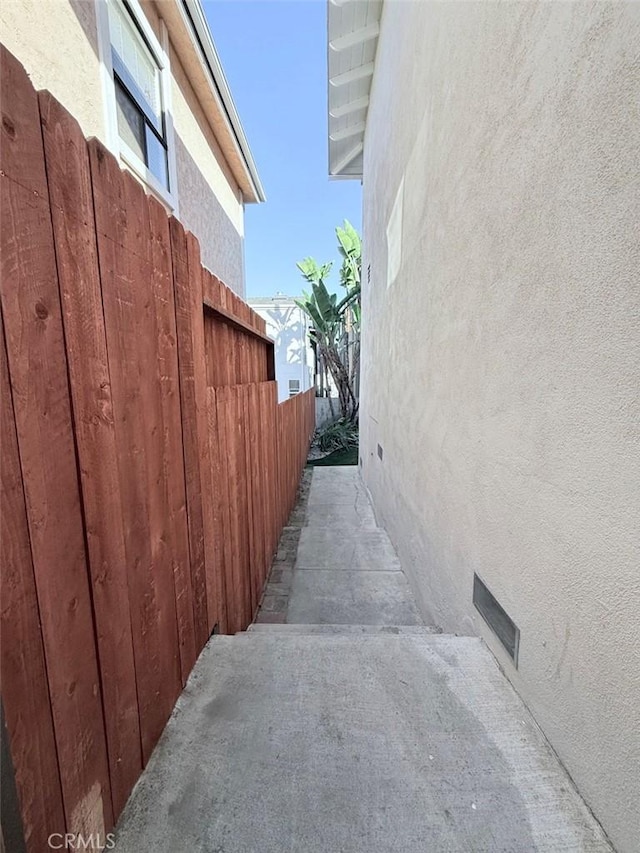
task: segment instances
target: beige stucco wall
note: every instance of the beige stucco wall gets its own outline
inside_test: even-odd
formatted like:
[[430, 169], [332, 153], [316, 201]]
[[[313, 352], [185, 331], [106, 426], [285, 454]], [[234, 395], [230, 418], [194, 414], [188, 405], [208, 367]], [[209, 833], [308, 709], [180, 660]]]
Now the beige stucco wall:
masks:
[[[244, 206], [240, 190], [226, 162], [208, 120], [174, 46], [170, 39], [169, 56], [172, 80], [171, 93], [171, 105], [175, 137], [179, 216], [186, 228], [198, 236], [203, 263], [236, 292], [244, 297]], [[143, 8], [159, 42], [163, 40], [158, 10], [162, 11], [162, 4], [146, 1]]]
[[[384, 6], [365, 141], [363, 270], [371, 269], [363, 306], [361, 453], [364, 478], [416, 591], [427, 621], [447, 631], [484, 636], [620, 852], [636, 853], [640, 836], [640, 285], [640, 3], [390, 2]], [[471, 605], [473, 571], [477, 571], [522, 631], [518, 671]], [[391, 209], [400, 196], [400, 226]]]
[[186, 227], [199, 237], [203, 262], [230, 287], [244, 297], [245, 292], [244, 275], [244, 207], [240, 191], [224, 160], [216, 140], [176, 54], [171, 50], [172, 83], [172, 103], [176, 149], [177, 180], [179, 191], [179, 217]]
[[[86, 136], [96, 136], [109, 146], [103, 86], [100, 67], [98, 31], [95, 0], [4, 0], [0, 5], [0, 41], [21, 61], [37, 88], [48, 89], [78, 120]], [[172, 79], [171, 94], [176, 153], [178, 218], [199, 238], [203, 263], [238, 293], [244, 296], [244, 206], [241, 194], [193, 88], [172, 45], [169, 53]], [[162, 43], [160, 22], [155, 3], [145, 2], [144, 10], [157, 36]]]
[[98, 37], [95, 6], [93, 0], [3, 0], [0, 4], [0, 42], [21, 61], [37, 89], [48, 89], [77, 119], [86, 135], [106, 139], [105, 116], [98, 50]]

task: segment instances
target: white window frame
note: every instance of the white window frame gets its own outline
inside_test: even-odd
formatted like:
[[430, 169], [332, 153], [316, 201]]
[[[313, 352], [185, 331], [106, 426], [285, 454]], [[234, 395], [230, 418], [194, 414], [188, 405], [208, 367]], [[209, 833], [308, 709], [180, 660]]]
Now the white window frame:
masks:
[[[301, 383], [300, 379], [296, 379], [288, 378], [288, 384], [289, 398], [298, 395], [301, 391]], [[297, 383], [297, 390], [292, 390], [291, 385], [293, 383]]]
[[[169, 60], [169, 37], [164, 21], [160, 21], [162, 44], [157, 38], [138, 0], [126, 0], [126, 4], [119, 0], [96, 0], [99, 53], [104, 100], [104, 108], [107, 146], [129, 171], [142, 181], [172, 214], [178, 216], [177, 172], [171, 95], [172, 81]], [[118, 129], [116, 100], [108, 8], [108, 4], [116, 4], [131, 16], [144, 37], [160, 70], [160, 84], [167, 148], [167, 160], [169, 183], [169, 190], [156, 178], [137, 154], [121, 139]]]

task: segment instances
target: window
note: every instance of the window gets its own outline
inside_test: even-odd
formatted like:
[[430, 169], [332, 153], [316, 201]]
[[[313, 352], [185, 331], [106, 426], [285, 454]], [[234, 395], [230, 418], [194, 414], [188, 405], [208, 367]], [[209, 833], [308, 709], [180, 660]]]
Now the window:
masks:
[[[137, 0], [100, 0], [101, 42], [107, 98], [108, 125], [111, 136], [111, 144], [125, 164], [134, 172], [175, 212], [175, 162], [173, 158], [173, 138], [170, 111], [170, 82], [167, 53], [159, 43]], [[161, 23], [163, 37], [167, 46], [166, 31]]]
[[294, 396], [300, 392], [300, 381], [296, 379], [290, 379], [288, 385], [289, 383], [289, 397]]

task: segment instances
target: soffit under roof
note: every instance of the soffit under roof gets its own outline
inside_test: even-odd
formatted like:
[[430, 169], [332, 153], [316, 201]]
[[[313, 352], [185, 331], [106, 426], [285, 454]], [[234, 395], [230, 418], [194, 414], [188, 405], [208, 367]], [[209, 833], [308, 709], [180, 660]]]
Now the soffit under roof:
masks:
[[328, 0], [328, 87], [329, 175], [333, 178], [362, 178], [363, 151], [367, 112], [377, 44], [382, 6], [382, 0]]

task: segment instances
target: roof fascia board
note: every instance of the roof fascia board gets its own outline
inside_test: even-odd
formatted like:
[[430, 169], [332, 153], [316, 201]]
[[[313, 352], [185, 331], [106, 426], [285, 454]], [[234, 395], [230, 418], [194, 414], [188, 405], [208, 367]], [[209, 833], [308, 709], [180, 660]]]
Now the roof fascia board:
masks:
[[200, 0], [180, 0], [177, 4], [191, 38], [202, 57], [204, 65], [209, 77], [214, 96], [237, 151], [246, 168], [246, 171], [257, 201], [264, 202], [266, 198], [249, 145], [240, 120], [201, 5]]

